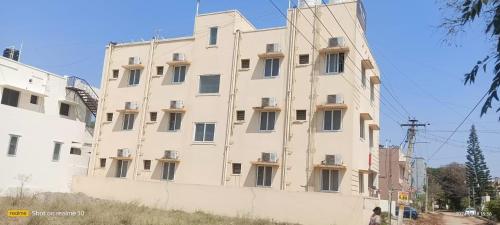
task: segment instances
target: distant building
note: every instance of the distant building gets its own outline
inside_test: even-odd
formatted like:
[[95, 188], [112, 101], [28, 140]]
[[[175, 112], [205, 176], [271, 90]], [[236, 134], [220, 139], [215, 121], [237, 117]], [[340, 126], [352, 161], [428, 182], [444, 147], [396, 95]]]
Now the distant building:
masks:
[[415, 157], [412, 164], [412, 169], [411, 173], [412, 177], [411, 184], [410, 183], [411, 188], [415, 193], [417, 195], [423, 194], [425, 192], [426, 178], [427, 174], [426, 169], [426, 164], [425, 159], [420, 157]]
[[55, 191], [64, 192], [69, 191], [72, 175], [83, 175], [87, 173], [89, 158], [92, 147], [92, 124], [97, 105], [97, 94], [82, 80], [75, 77], [62, 77], [19, 62], [17, 53], [11, 49], [5, 53], [13, 58], [0, 57], [0, 125], [0, 195], [12, 194], [23, 184], [28, 191]]
[[404, 154], [399, 146], [391, 146], [389, 147], [380, 147], [379, 152], [379, 164], [380, 172], [379, 179], [380, 195], [380, 199], [385, 201], [381, 206], [383, 207], [388, 205], [390, 199], [392, 203], [393, 213], [394, 211], [395, 203], [398, 198], [398, 191], [409, 191], [409, 182], [407, 178], [405, 178], [405, 170], [406, 158]]

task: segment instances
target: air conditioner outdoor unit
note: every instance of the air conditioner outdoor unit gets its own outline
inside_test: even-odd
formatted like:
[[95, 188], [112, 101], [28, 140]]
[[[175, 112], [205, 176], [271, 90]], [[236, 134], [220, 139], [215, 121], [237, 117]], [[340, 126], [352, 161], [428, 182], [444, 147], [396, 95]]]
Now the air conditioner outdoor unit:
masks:
[[164, 158], [167, 159], [178, 159], [178, 153], [177, 151], [167, 150], [164, 153]]
[[341, 165], [343, 164], [341, 155], [337, 154], [335, 155], [326, 155], [325, 157], [325, 161], [324, 159], [323, 164], [328, 165]]
[[170, 108], [173, 109], [182, 109], [184, 107], [183, 102], [184, 101], [178, 100], [173, 100], [175, 101], [171, 101], [170, 104]]
[[334, 94], [336, 95], [328, 95], [327, 98], [327, 104], [342, 104], [344, 103], [343, 96], [339, 94]]
[[133, 102], [125, 102], [125, 104], [124, 108], [127, 110], [133, 110], [138, 109], [138, 107], [137, 103]]
[[267, 44], [266, 47], [266, 53], [281, 52], [281, 50], [279, 44], [275, 43], [271, 44]]
[[182, 53], [173, 53], [173, 55], [172, 60], [175, 61], [184, 61], [185, 59], [185, 55]]
[[267, 98], [262, 98], [261, 101], [261, 106], [264, 107], [276, 107], [277, 103], [275, 98], [265, 97]]
[[129, 57], [129, 65], [134, 65], [141, 64], [141, 61], [139, 57]]
[[342, 37], [334, 37], [329, 39], [329, 43], [328, 47], [343, 47], [344, 45], [344, 38]]
[[261, 156], [261, 161], [265, 162], [276, 163], [278, 161], [278, 157], [276, 153], [267, 152], [263, 152]]
[[117, 153], [117, 157], [128, 157], [130, 156], [130, 152], [129, 149], [118, 149]]

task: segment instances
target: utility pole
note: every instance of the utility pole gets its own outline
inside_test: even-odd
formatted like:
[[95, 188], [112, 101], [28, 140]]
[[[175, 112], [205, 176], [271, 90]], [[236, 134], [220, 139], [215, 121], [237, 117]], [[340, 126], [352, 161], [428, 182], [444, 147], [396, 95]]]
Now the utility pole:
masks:
[[[414, 118], [415, 119], [409, 119], [408, 123], [404, 124], [401, 124], [401, 127], [408, 127], [407, 136], [408, 147], [405, 166], [405, 172], [404, 176], [406, 179], [406, 181], [410, 181], [411, 177], [411, 171], [410, 164], [413, 157], [414, 150], [416, 141], [416, 135], [418, 127], [424, 127], [430, 124], [419, 123], [419, 121]], [[404, 211], [404, 204], [400, 204], [399, 208], [398, 221], [399, 224], [402, 224]], [[410, 196], [412, 196], [410, 192]]]

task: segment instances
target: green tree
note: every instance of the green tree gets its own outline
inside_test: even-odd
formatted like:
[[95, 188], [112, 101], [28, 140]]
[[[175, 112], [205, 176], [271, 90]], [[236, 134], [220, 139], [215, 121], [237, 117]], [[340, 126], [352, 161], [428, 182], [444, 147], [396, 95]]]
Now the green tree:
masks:
[[[442, 25], [447, 31], [450, 36], [464, 31], [466, 25], [476, 22], [480, 22], [485, 23], [484, 32], [486, 36], [489, 36], [493, 46], [495, 47], [495, 51], [485, 56], [484, 59], [478, 61], [471, 71], [465, 74], [465, 84], [471, 84], [475, 82], [478, 73], [481, 69], [484, 73], [488, 73], [488, 63], [494, 64], [492, 69], [493, 75], [492, 81], [487, 93], [487, 97], [481, 112], [481, 116], [485, 114], [488, 110], [492, 108], [493, 100], [499, 101], [497, 91], [500, 86], [500, 0], [448, 0], [445, 6], [445, 9], [451, 9], [453, 12], [452, 16], [447, 17]], [[497, 107], [496, 112], [500, 112], [500, 107]]]
[[477, 206], [479, 206], [481, 201], [481, 196], [484, 196], [489, 190], [489, 182], [491, 179], [490, 172], [487, 166], [481, 149], [479, 143], [479, 141], [474, 124], [471, 129], [468, 141], [467, 153], [466, 172], [466, 180], [469, 190], [469, 194]]

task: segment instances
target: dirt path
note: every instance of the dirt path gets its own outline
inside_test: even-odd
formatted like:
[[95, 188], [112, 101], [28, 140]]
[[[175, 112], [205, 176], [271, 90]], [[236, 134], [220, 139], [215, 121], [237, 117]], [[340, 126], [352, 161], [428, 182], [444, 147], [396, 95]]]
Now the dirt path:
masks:
[[443, 220], [443, 224], [448, 225], [486, 225], [487, 223], [479, 219], [472, 217], [465, 217], [452, 212], [442, 212], [441, 214], [443, 215], [442, 220]]

